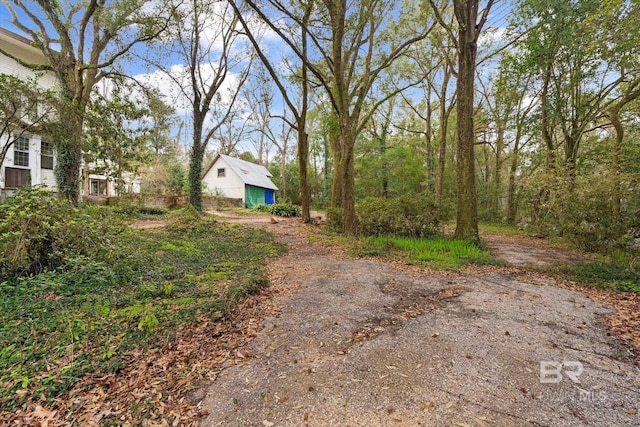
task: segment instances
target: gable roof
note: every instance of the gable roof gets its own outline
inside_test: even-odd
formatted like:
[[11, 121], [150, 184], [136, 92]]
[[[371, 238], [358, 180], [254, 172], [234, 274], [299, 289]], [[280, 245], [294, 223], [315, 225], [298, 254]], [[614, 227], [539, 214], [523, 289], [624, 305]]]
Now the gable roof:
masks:
[[229, 166], [241, 179], [245, 184], [257, 187], [278, 190], [278, 188], [270, 179], [272, 175], [269, 172], [264, 166], [253, 163], [226, 155], [222, 154], [218, 154], [214, 159], [210, 166], [205, 173], [204, 176], [211, 170], [219, 158], [223, 159]]

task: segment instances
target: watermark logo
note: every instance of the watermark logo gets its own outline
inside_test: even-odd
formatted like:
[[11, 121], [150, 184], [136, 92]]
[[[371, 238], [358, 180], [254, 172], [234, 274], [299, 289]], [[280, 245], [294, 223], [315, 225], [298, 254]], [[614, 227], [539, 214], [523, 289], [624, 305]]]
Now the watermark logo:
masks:
[[568, 378], [574, 383], [580, 384], [579, 376], [583, 373], [584, 367], [582, 363], [577, 361], [565, 361], [561, 362], [557, 361], [540, 361], [540, 383], [547, 384], [555, 384], [560, 383], [564, 377]]
[[587, 390], [579, 388], [571, 390], [552, 390], [546, 389], [534, 394], [533, 398], [536, 399], [557, 403], [580, 402], [586, 403], [584, 402], [594, 403], [607, 401], [607, 393], [603, 390]]

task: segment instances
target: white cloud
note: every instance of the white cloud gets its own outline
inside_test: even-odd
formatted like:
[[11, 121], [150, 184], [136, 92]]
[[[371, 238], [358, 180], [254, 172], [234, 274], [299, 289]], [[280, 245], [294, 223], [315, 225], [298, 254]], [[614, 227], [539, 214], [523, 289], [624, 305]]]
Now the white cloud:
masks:
[[[158, 89], [165, 102], [174, 108], [177, 116], [187, 123], [192, 123], [193, 111], [191, 97], [193, 91], [190, 84], [189, 72], [186, 66], [179, 64], [175, 64], [166, 72], [159, 70], [153, 72], [136, 75], [136, 79], [147, 86]], [[207, 116], [204, 124], [205, 132], [215, 124], [217, 119], [226, 111], [239, 82], [239, 74], [229, 73], [211, 104], [211, 111]], [[214, 77], [215, 68], [212, 63], [202, 67], [203, 81], [210, 83]], [[182, 132], [189, 142], [192, 130], [188, 125]], [[241, 106], [241, 102], [236, 101], [236, 107]]]
[[488, 46], [505, 39], [506, 27], [488, 27], [482, 31], [478, 40], [478, 46]]

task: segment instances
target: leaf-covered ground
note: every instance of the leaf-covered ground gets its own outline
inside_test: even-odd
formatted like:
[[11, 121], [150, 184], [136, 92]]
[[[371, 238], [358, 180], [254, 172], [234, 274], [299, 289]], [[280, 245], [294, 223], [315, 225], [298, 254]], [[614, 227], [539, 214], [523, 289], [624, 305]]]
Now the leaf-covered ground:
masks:
[[259, 230], [221, 223], [209, 218], [180, 219], [165, 227], [133, 230], [119, 237], [116, 260], [77, 259], [72, 269], [45, 272], [36, 276], [3, 282], [0, 297], [0, 335], [2, 342], [0, 353], [0, 422], [27, 425], [94, 425], [193, 422], [199, 410], [184, 401], [185, 392], [202, 380], [211, 380], [220, 365], [234, 357], [232, 351], [251, 335], [251, 323], [239, 325], [236, 313], [249, 314], [252, 299], [246, 297], [263, 288], [267, 283], [263, 268], [266, 258], [283, 252], [283, 246], [275, 243], [270, 235]]

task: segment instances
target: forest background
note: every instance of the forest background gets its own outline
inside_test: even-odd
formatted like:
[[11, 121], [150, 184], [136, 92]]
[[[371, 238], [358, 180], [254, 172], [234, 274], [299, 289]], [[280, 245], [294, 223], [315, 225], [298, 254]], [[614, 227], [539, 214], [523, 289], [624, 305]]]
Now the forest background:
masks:
[[640, 114], [640, 27], [637, 1], [611, 0], [539, 1], [442, 1], [434, 0], [298, 1], [188, 2], [131, 0], [45, 3], [5, 0], [0, 7], [4, 26], [33, 40], [49, 59], [50, 65], [22, 64], [36, 71], [54, 73], [62, 85], [55, 93], [38, 93], [37, 84], [3, 77], [1, 88], [4, 94], [38, 95], [43, 120], [17, 121], [5, 102], [3, 133], [28, 128], [50, 134], [56, 144], [58, 185], [67, 198], [77, 201], [79, 164], [100, 159], [113, 177], [130, 170], [143, 176], [143, 193], [188, 194], [192, 205], [201, 210], [201, 194], [219, 191], [201, 187], [201, 173], [215, 153], [230, 154], [268, 166], [280, 191], [279, 200], [302, 205], [303, 216], [309, 220], [309, 208], [326, 209], [331, 222], [345, 234], [398, 231], [398, 227], [376, 220], [390, 214], [401, 217], [422, 216], [421, 225], [456, 218], [456, 236], [477, 239], [477, 220], [515, 224], [543, 234], [563, 235], [588, 250], [624, 246], [639, 232]]

